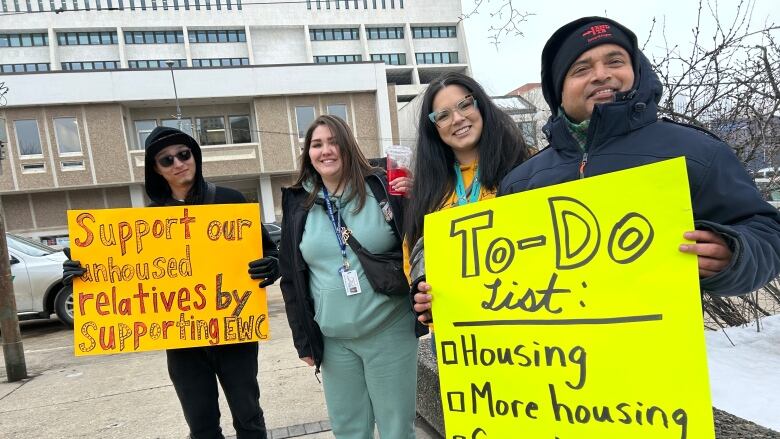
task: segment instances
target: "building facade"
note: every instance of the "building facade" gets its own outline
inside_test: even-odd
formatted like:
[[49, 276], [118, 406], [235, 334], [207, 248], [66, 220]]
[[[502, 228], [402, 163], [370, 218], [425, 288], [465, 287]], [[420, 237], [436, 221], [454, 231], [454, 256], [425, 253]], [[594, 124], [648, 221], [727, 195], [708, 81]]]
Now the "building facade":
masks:
[[205, 175], [213, 182], [240, 190], [249, 200], [261, 203], [263, 221], [270, 222], [280, 219], [280, 187], [291, 184], [297, 169], [306, 127], [320, 114], [338, 114], [351, 125], [367, 157], [381, 157], [384, 147], [399, 142], [396, 102], [412, 99], [432, 78], [449, 69], [468, 73], [468, 59], [458, 1], [332, 0], [274, 4], [221, 0], [0, 0], [0, 80], [8, 89], [0, 115], [8, 146], [0, 177], [0, 197], [9, 231], [39, 238], [48, 243], [62, 244], [67, 233], [67, 209], [143, 206], [143, 142], [155, 126], [181, 127], [202, 144]]
[[551, 115], [549, 108], [543, 96], [541, 83], [527, 83], [507, 93], [507, 96], [519, 96], [531, 103], [536, 111], [532, 115], [528, 116], [526, 121], [521, 127], [528, 142], [537, 151], [546, 147], [548, 143], [542, 129]]
[[386, 62], [388, 83], [396, 83], [398, 99], [408, 101], [419, 93], [427, 83], [444, 71], [469, 72], [469, 57], [462, 24], [460, 0], [318, 0], [290, 2], [282, 0], [245, 3], [241, 0], [0, 0], [0, 73], [70, 70], [136, 69], [165, 68], [165, 61], [170, 60], [178, 67], [215, 67], [251, 65], [317, 63]]

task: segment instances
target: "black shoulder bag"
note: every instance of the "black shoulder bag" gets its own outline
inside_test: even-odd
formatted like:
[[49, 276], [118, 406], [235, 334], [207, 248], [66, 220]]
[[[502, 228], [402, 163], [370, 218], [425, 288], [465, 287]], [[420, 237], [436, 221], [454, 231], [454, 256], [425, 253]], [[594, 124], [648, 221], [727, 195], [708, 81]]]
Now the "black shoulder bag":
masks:
[[390, 252], [375, 254], [370, 252], [361, 245], [353, 235], [341, 217], [341, 223], [344, 228], [346, 237], [346, 242], [356, 254], [370, 284], [376, 292], [390, 296], [405, 296], [409, 294], [409, 283], [403, 271], [403, 253], [401, 247]]

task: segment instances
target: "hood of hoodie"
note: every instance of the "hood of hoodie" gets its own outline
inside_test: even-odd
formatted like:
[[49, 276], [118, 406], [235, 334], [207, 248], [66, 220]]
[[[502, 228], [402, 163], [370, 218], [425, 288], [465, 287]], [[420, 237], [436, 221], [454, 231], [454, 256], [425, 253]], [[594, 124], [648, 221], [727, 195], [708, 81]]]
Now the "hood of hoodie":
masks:
[[[657, 121], [657, 105], [661, 98], [663, 90], [662, 85], [650, 62], [642, 52], [637, 50], [637, 59], [632, 60], [636, 72], [635, 77], [634, 87], [630, 90], [616, 94], [615, 101], [595, 105], [589, 123], [588, 137], [590, 144], [597, 144], [607, 138], [628, 133], [628, 132]], [[568, 129], [565, 116], [558, 112], [559, 103], [555, 105], [550, 104], [550, 108], [554, 109], [552, 115], [543, 128], [543, 132], [553, 147], [559, 149], [568, 147], [576, 143]], [[543, 83], [543, 87], [551, 87], [550, 83]], [[579, 150], [579, 145], [575, 149]]]
[[[155, 171], [155, 155], [164, 148], [171, 145], [182, 144], [188, 147], [191, 151], [196, 164], [195, 182], [190, 194], [197, 196], [204, 193], [205, 181], [202, 174], [202, 153], [200, 147], [193, 137], [177, 129], [168, 127], [156, 127], [145, 141], [145, 190], [154, 205], [167, 205], [172, 199], [169, 183]], [[196, 201], [188, 197], [188, 202]]]

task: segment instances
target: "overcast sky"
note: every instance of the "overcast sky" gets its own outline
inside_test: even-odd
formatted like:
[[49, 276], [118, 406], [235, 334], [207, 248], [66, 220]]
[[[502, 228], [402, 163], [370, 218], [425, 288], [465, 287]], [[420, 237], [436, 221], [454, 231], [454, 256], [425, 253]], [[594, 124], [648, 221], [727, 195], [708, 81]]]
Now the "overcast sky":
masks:
[[[505, 0], [484, 0], [480, 13], [465, 20], [467, 42], [474, 77], [493, 95], [502, 95], [525, 83], [540, 81], [540, 60], [542, 48], [549, 37], [557, 28], [580, 17], [595, 15], [606, 16], [627, 26], [637, 34], [640, 46], [644, 43], [651, 28], [653, 16], [657, 21], [655, 35], [660, 38], [659, 30], [665, 20], [668, 38], [684, 45], [692, 40], [691, 29], [696, 23], [696, 12], [699, 4], [694, 0], [667, 0], [634, 2], [622, 0], [603, 0], [596, 2], [587, 2], [580, 0], [546, 0], [514, 2], [516, 4], [527, 5], [527, 11], [534, 13], [522, 27], [525, 37], [504, 37], [498, 49], [489, 42], [490, 25], [500, 26], [499, 18], [490, 18], [489, 13]], [[780, 0], [756, 0], [753, 15], [753, 23], [757, 25], [767, 20], [780, 25]], [[719, 6], [720, 16], [734, 17], [738, 0], [721, 0]], [[474, 0], [463, 0], [463, 13], [473, 10]]]

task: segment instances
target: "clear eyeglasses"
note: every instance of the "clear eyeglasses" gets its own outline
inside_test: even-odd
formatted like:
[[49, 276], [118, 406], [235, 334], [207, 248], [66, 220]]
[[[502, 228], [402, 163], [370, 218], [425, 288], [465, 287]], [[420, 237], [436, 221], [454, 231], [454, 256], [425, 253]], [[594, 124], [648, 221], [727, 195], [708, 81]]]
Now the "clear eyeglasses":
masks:
[[452, 123], [453, 119], [452, 115], [456, 110], [461, 116], [466, 117], [473, 113], [476, 108], [477, 110], [477, 101], [473, 96], [468, 95], [451, 108], [446, 108], [439, 111], [431, 112], [428, 116], [431, 121], [439, 128], [443, 128], [448, 126]]

